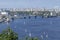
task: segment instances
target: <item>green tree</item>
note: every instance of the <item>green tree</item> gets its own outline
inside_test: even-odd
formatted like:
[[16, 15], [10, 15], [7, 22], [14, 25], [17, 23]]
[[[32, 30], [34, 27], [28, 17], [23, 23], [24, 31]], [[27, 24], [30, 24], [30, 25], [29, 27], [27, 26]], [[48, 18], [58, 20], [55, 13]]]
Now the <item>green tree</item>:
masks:
[[39, 40], [36, 36], [34, 39], [35, 40]]
[[36, 37], [26, 37], [26, 40], [40, 40]]
[[0, 40], [18, 40], [18, 35], [14, 32], [12, 30], [9, 26], [7, 29], [3, 31], [0, 35]]

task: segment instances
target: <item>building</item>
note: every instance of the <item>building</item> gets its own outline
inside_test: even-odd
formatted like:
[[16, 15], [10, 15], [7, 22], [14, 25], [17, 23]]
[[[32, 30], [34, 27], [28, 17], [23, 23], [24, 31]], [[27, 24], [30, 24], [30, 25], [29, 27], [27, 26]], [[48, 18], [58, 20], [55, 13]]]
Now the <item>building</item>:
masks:
[[0, 14], [3, 15], [8, 15], [8, 12], [1, 12]]

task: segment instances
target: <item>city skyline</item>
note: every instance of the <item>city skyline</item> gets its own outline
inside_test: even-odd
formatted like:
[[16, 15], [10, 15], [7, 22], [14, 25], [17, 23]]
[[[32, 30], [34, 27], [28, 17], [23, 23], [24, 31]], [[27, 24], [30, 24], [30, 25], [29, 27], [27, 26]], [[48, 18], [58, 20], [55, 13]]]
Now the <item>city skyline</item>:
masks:
[[59, 7], [60, 9], [60, 0], [0, 0], [0, 8], [58, 8]]

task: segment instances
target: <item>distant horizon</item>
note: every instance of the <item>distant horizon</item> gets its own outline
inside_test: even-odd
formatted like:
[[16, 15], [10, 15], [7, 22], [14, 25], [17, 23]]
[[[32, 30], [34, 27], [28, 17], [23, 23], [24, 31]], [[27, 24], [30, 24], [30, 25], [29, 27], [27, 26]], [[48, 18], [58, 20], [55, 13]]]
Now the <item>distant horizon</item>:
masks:
[[[18, 6], [17, 9], [57, 9], [58, 8], [60, 9], [60, 7], [58, 7], [54, 8], [56, 7], [48, 8], [44, 7], [38, 8], [39, 7], [35, 8], [18, 8]], [[1, 9], [8, 9], [8, 7], [4, 8], [0, 8]], [[16, 8], [10, 7], [9, 6], [9, 10], [11, 8], [16, 9]]]

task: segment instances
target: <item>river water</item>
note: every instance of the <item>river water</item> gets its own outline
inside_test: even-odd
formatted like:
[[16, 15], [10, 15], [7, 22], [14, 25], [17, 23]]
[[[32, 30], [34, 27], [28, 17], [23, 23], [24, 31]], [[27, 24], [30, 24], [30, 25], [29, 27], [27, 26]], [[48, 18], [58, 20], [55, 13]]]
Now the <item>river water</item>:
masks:
[[[26, 19], [16, 19], [13, 21], [9, 23], [9, 25], [13, 30], [14, 31], [17, 33], [18, 33], [19, 38], [25, 37], [26, 36], [37, 37], [41, 39], [42, 40], [60, 40], [60, 17], [46, 18], [42, 18], [39, 16], [38, 15], [36, 19], [33, 15], [29, 20], [29, 17], [27, 15]], [[9, 26], [8, 25], [7, 23], [0, 23], [0, 32]]]

